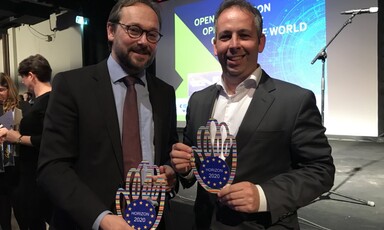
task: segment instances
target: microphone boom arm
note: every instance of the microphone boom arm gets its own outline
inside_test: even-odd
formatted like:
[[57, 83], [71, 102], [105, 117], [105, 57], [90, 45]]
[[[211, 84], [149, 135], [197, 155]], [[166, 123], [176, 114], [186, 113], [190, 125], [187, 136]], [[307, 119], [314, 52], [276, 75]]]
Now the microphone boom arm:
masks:
[[314, 64], [317, 60], [321, 59], [322, 61], [322, 67], [321, 86], [321, 106], [320, 110], [322, 122], [323, 126], [324, 124], [324, 110], [325, 90], [325, 61], [327, 57], [326, 49], [340, 33], [348, 24], [352, 23], [352, 19], [359, 13], [356, 12], [354, 13], [353, 13], [338, 31], [332, 38], [320, 51], [315, 57], [312, 61], [311, 64]]
[[355, 12], [357, 13], [353, 13], [343, 25], [338, 31], [332, 38], [320, 51], [314, 58], [311, 62], [311, 64], [314, 64], [317, 60], [321, 59], [324, 62], [326, 58], [326, 50], [327, 48], [340, 33], [347, 25], [352, 23], [352, 19], [359, 13]]

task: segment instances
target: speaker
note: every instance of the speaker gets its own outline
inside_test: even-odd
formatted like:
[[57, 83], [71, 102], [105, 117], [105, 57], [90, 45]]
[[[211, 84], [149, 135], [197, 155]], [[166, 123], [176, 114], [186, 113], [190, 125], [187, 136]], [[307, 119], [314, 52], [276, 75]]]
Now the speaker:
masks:
[[68, 11], [64, 13], [57, 16], [56, 19], [56, 27], [55, 29], [59, 31], [66, 29], [76, 24], [76, 16], [77, 16], [76, 12], [72, 11]]

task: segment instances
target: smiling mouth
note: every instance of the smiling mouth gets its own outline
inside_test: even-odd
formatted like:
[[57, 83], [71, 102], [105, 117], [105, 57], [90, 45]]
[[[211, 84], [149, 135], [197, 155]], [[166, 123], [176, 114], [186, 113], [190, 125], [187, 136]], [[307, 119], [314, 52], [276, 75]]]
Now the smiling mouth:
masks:
[[133, 52], [133, 56], [136, 60], [143, 61], [147, 60], [149, 56], [147, 53], [139, 52]]
[[227, 63], [230, 65], [235, 65], [239, 64], [239, 60], [240, 62], [244, 57], [246, 55], [239, 55], [235, 56], [227, 57]]
[[245, 55], [235, 55], [237, 56], [232, 56], [226, 58], [230, 61], [237, 61], [242, 59]]
[[138, 55], [142, 55], [145, 56], [143, 55], [147, 56], [149, 54], [147, 52], [141, 51], [134, 51], [132, 52]]

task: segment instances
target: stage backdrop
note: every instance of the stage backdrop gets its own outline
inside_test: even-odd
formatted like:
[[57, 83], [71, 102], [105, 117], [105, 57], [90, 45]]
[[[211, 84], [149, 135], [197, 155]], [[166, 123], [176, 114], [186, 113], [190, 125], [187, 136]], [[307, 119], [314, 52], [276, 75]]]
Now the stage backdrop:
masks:
[[[328, 57], [325, 62], [326, 68], [324, 90], [324, 103], [321, 96], [322, 88], [321, 80], [322, 74], [322, 64], [321, 59], [311, 64], [317, 54], [336, 33], [351, 15], [340, 15], [341, 11], [359, 8], [366, 8], [377, 5], [377, 1], [369, 0], [362, 2], [357, 0], [347, 1], [306, 0], [298, 1], [258, 0], [251, 0], [252, 4], [262, 13], [267, 41], [264, 51], [259, 57], [259, 63], [272, 77], [294, 83], [311, 90], [316, 94], [319, 110], [323, 103], [325, 124], [328, 129], [327, 134], [361, 136], [377, 136], [377, 14], [358, 15], [345, 28], [327, 49]], [[178, 126], [183, 127], [185, 123], [185, 113], [189, 97], [192, 93], [216, 82], [220, 78], [221, 70], [219, 63], [213, 52], [212, 40], [214, 36], [214, 14], [221, 0], [194, 0], [176, 1], [170, 0], [160, 4], [162, 9], [163, 21], [162, 33], [165, 35], [159, 43], [158, 54], [156, 60], [156, 74], [174, 86], [176, 91], [178, 119]], [[360, 99], [368, 97], [369, 101]]]
[[[362, 14], [355, 17], [327, 48], [325, 83], [325, 124], [328, 135], [353, 136], [376, 136], [383, 133], [384, 127], [383, 116], [383, 76], [378, 85], [378, 14]], [[311, 62], [318, 52], [329, 42], [351, 15], [341, 15], [340, 11], [378, 6], [378, 0], [318, 0], [278, 1], [252, 0], [253, 4], [262, 11], [265, 22], [265, 32], [267, 36], [266, 50], [260, 55], [260, 64], [273, 77], [291, 82], [310, 89], [316, 94], [319, 107], [321, 102], [321, 61]], [[179, 126], [184, 127], [184, 114], [190, 93], [216, 81], [220, 74], [220, 68], [216, 58], [212, 53], [213, 15], [219, 0], [169, 0], [158, 4], [162, 7], [163, 25], [162, 32], [165, 36], [159, 41], [158, 53], [154, 72], [161, 78], [175, 87], [178, 99]], [[11, 66], [11, 75], [17, 78], [14, 73], [17, 68], [17, 63], [30, 54], [41, 53], [49, 59], [55, 72], [71, 69], [79, 66], [93, 64], [107, 57], [109, 53], [105, 29], [108, 14], [112, 5], [112, 1], [105, 1], [92, 7], [84, 6], [84, 14], [90, 18], [90, 25], [82, 31], [77, 27], [57, 32], [54, 40], [50, 42], [37, 38], [26, 25], [9, 30]], [[32, 26], [42, 33], [50, 33], [49, 21]], [[0, 56], [0, 63], [4, 62]]]

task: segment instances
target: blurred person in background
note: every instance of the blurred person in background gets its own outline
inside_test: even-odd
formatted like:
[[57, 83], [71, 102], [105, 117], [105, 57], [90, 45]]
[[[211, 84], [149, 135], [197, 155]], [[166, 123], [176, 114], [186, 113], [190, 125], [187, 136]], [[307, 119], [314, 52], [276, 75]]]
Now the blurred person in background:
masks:
[[34, 97], [32, 93], [28, 91], [26, 92], [24, 92], [22, 96], [23, 96], [24, 101], [25, 101], [32, 105], [34, 101], [33, 102]]
[[18, 71], [22, 82], [30, 92], [34, 92], [35, 98], [34, 103], [29, 112], [21, 119], [19, 131], [15, 130], [8, 130], [5, 140], [12, 143], [16, 143], [19, 145], [20, 179], [19, 186], [20, 192], [18, 198], [21, 205], [21, 215], [18, 221], [21, 230], [33, 229], [40, 230], [45, 230], [50, 214], [50, 208], [46, 197], [42, 194], [42, 190], [38, 187], [36, 182], [37, 176], [37, 164], [43, 128], [43, 124], [45, 113], [48, 103], [51, 90], [51, 80], [52, 70], [48, 61], [41, 54], [37, 54], [28, 57], [19, 63]]
[[10, 76], [4, 73], [0, 73], [0, 124], [4, 127], [0, 129], [0, 136], [4, 136], [1, 141], [0, 151], [0, 225], [0, 229], [5, 230], [11, 230], [11, 220], [12, 206], [17, 220], [18, 219], [19, 213], [18, 206], [14, 204], [17, 202], [16, 195], [19, 179], [19, 174], [18, 165], [19, 167], [17, 152], [17, 142], [10, 142], [5, 140], [5, 135], [8, 130], [6, 127], [10, 128], [14, 130], [18, 130], [21, 118], [22, 118], [22, 110], [18, 108], [20, 103], [18, 95], [18, 92], [14, 83]]
[[24, 94], [19, 94], [19, 108], [22, 110], [23, 116], [27, 113], [28, 113], [30, 109], [32, 104], [29, 101], [25, 100]]

